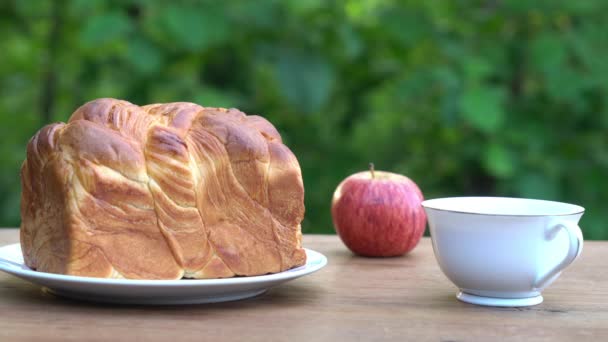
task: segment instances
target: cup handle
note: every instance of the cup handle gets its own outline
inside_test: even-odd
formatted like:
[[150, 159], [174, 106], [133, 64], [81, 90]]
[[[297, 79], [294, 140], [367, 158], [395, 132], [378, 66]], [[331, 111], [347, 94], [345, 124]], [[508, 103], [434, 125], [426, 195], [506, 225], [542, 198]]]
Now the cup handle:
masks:
[[569, 238], [569, 248], [565, 259], [543, 276], [534, 282], [534, 288], [539, 289], [543, 288], [549, 280], [568, 266], [575, 260], [576, 260], [581, 253], [583, 248], [583, 237], [581, 229], [577, 224], [570, 222], [561, 222], [554, 225], [547, 233], [547, 240], [553, 240], [563, 228], [567, 233]]

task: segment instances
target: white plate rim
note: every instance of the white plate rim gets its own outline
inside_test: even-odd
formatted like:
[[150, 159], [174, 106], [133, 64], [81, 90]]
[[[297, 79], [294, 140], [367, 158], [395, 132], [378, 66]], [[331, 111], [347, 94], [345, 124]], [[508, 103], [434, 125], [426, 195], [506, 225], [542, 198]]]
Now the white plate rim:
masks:
[[160, 280], [118, 279], [87, 277], [41, 272], [29, 269], [24, 263], [4, 258], [9, 249], [15, 249], [21, 254], [21, 248], [20, 243], [14, 243], [0, 247], [0, 270], [13, 275], [26, 278], [84, 284], [97, 285], [134, 286], [159, 287], [193, 287], [227, 285], [233, 285], [274, 282], [285, 280], [289, 280], [313, 273], [321, 269], [326, 266], [328, 261], [326, 256], [321, 253], [304, 247], [307, 256], [307, 260], [305, 265], [278, 273], [255, 276], [238, 277], [215, 279], [194, 279]]

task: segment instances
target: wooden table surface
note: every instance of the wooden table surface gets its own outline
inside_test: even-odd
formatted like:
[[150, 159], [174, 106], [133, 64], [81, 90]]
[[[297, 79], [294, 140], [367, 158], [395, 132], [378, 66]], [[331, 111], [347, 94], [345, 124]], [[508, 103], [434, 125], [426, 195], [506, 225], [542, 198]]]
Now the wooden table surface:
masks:
[[[184, 340], [291, 341], [298, 340], [321, 341], [379, 340], [452, 341], [483, 341], [512, 340], [535, 341], [608, 341], [608, 242], [586, 242], [582, 256], [544, 293], [545, 302], [539, 306], [524, 308], [492, 308], [475, 306], [459, 302], [455, 297], [456, 289], [441, 273], [434, 259], [430, 239], [425, 238], [409, 256], [384, 259], [354, 257], [335, 236], [305, 235], [304, 246], [324, 253], [329, 259], [328, 265], [319, 272], [279, 286], [258, 297], [242, 301], [216, 304], [159, 307], [102, 305], [59, 298], [42, 291], [36, 286], [0, 271], [0, 341], [172, 341]], [[18, 242], [18, 231], [14, 229], [0, 230], [0, 245]]]

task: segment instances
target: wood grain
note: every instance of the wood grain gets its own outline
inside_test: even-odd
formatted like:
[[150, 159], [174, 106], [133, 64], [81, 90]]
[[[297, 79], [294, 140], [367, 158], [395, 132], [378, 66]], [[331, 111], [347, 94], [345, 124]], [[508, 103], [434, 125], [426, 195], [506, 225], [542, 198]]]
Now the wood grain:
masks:
[[[442, 275], [435, 261], [429, 239], [425, 238], [409, 256], [384, 259], [373, 259], [357, 257], [348, 252], [336, 236], [305, 235], [304, 246], [321, 252], [329, 258], [328, 266], [317, 273], [280, 286], [257, 298], [238, 302], [206, 305], [154, 307], [103, 305], [62, 299], [44, 292], [38, 287], [0, 272], [0, 341], [168, 341], [188, 340], [283, 341], [313, 340], [317, 341], [380, 340], [451, 341], [563, 341], [608, 340], [608, 274], [605, 263], [608, 258], [608, 242], [586, 242], [582, 256], [544, 293], [545, 302], [539, 306], [527, 308], [485, 308], [462, 303], [455, 299], [456, 288]], [[18, 242], [18, 231], [14, 229], [0, 230], [0, 245]]]

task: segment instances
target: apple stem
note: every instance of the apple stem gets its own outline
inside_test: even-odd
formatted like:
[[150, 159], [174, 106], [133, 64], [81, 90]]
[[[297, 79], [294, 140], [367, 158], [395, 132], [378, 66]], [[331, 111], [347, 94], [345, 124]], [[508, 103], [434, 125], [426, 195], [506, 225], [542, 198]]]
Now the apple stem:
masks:
[[371, 163], [370, 161], [369, 165], [369, 169], [371, 174], [371, 178], [374, 179], [375, 177], [374, 167], [374, 163]]

